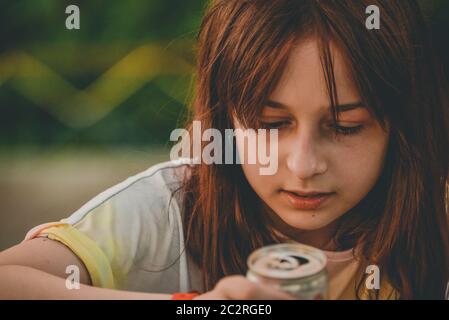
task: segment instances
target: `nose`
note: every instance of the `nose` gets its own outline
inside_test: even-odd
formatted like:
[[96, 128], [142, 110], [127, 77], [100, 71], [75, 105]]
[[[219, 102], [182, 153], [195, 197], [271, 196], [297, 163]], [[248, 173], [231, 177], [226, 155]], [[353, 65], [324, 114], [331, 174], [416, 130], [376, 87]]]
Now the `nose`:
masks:
[[325, 153], [321, 149], [319, 139], [316, 138], [312, 132], [306, 132], [304, 131], [295, 136], [295, 138], [290, 145], [287, 157], [287, 167], [298, 179], [305, 180], [309, 179], [317, 175], [324, 174], [327, 170], [327, 163], [323, 155]]

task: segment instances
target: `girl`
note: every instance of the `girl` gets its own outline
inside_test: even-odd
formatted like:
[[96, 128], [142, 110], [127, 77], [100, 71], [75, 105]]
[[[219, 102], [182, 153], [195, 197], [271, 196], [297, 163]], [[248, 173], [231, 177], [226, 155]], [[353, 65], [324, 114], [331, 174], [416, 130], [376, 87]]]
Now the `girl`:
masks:
[[[194, 165], [190, 159], [173, 160], [159, 164], [100, 194], [67, 219], [39, 226], [30, 231], [22, 243], [0, 254], [0, 296], [29, 298], [119, 298], [170, 299], [173, 293], [197, 291], [196, 299], [288, 299], [292, 297], [267, 286], [250, 282], [245, 278], [247, 257], [254, 250], [265, 245], [284, 242], [300, 242], [323, 249], [328, 256], [330, 299], [443, 299], [449, 276], [449, 243], [447, 213], [449, 142], [448, 106], [439, 67], [434, 59], [420, 10], [415, 1], [217, 0], [210, 5], [202, 23], [199, 38], [197, 81], [192, 120], [201, 121], [202, 129], [215, 128], [223, 132], [227, 128], [265, 128], [278, 130], [278, 167], [274, 176], [259, 175], [260, 163], [226, 165], [201, 163]], [[365, 8], [375, 4], [380, 9], [381, 29], [367, 30]], [[78, 267], [81, 283], [80, 290], [66, 290], [66, 266]], [[244, 134], [238, 134], [230, 141], [239, 155], [247, 154]], [[379, 271], [380, 287], [368, 285], [369, 268]]]

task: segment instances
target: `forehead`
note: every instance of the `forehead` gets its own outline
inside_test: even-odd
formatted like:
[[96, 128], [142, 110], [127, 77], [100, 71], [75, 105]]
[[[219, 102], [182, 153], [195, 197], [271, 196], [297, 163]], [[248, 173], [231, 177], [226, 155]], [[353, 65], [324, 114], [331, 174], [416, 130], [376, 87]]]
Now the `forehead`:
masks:
[[[280, 80], [275, 89], [270, 96], [270, 100], [275, 101], [294, 108], [305, 108], [312, 111], [329, 107], [330, 101], [320, 56], [320, 50], [317, 42], [314, 38], [310, 38], [299, 43], [293, 48]], [[350, 76], [349, 69], [343, 56], [340, 50], [331, 42], [330, 45], [331, 54], [333, 58], [333, 64], [335, 80], [339, 103], [344, 104], [354, 103], [361, 100]]]

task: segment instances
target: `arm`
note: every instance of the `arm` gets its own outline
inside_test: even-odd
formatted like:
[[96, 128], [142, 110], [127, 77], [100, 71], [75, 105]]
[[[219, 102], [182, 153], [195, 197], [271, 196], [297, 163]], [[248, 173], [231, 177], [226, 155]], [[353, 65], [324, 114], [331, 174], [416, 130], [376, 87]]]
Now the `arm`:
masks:
[[[166, 294], [145, 293], [115, 290], [93, 287], [87, 270], [84, 264], [71, 250], [61, 243], [44, 238], [34, 238], [0, 253], [0, 299], [122, 299], [169, 300], [172, 295]], [[251, 282], [244, 277], [235, 275], [222, 278], [217, 284], [214, 289], [195, 298], [199, 300], [234, 299], [246, 300], [253, 299], [294, 299], [290, 295], [276, 290], [269, 286]], [[67, 276], [65, 270], [68, 265], [77, 265], [80, 271], [80, 289], [67, 289], [65, 284]]]
[[[0, 299], [146, 299], [151, 300], [170, 299], [171, 295], [134, 292], [115, 290], [93, 287], [87, 270], [83, 263], [71, 250], [61, 243], [45, 238], [35, 238], [15, 246], [0, 253]], [[67, 265], [77, 265], [80, 272], [80, 289], [67, 289], [65, 283], [68, 276], [65, 272]]]

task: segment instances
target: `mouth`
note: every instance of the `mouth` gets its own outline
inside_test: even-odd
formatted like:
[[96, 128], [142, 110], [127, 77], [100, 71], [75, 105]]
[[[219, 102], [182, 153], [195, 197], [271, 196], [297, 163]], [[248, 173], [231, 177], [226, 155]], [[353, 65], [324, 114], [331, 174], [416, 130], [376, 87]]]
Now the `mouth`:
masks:
[[301, 210], [315, 210], [321, 207], [331, 196], [335, 194], [335, 192], [329, 192], [311, 191], [307, 192], [297, 191], [281, 190], [281, 192], [286, 198], [289, 203], [293, 208]]

